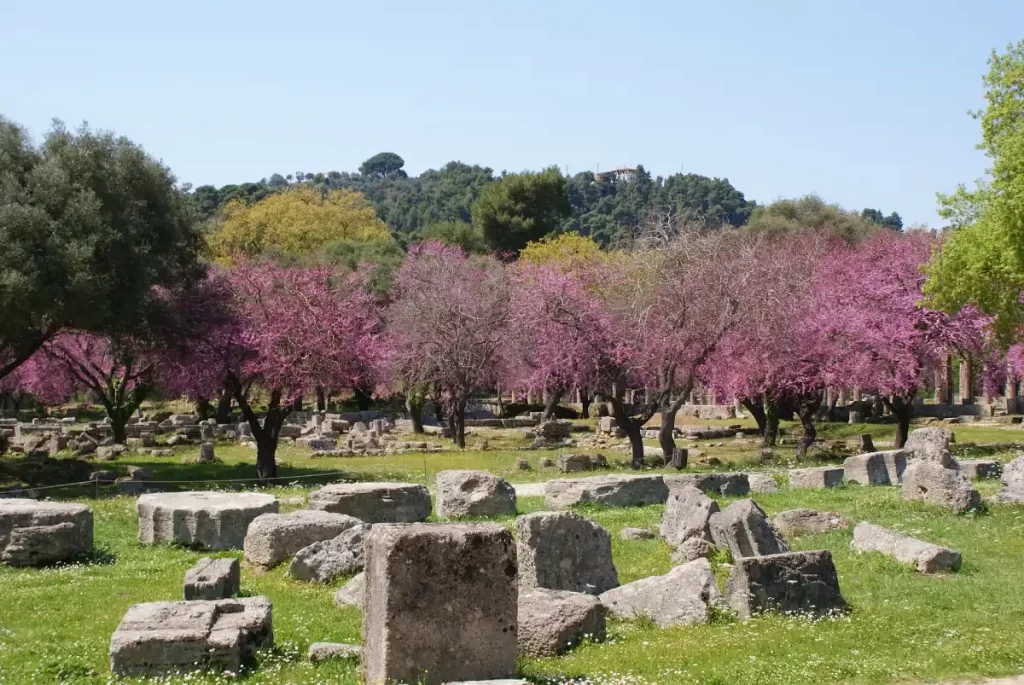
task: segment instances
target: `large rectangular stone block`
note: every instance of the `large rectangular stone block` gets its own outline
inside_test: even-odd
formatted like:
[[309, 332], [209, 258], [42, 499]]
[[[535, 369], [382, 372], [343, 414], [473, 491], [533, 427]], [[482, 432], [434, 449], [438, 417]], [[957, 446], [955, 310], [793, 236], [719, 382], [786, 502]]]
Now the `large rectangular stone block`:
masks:
[[792, 469], [788, 472], [791, 488], [827, 488], [836, 487], [842, 484], [844, 477], [844, 468], [815, 467], [813, 468]]
[[562, 509], [581, 504], [594, 504], [611, 507], [644, 506], [666, 502], [668, 490], [663, 476], [620, 475], [603, 475], [586, 478], [554, 480], [548, 482], [545, 488], [545, 505], [553, 509]]
[[737, 559], [726, 583], [726, 598], [729, 605], [744, 620], [762, 612], [803, 613], [819, 616], [846, 610], [846, 604], [841, 595], [836, 571], [830, 552], [822, 551], [794, 552]]
[[897, 485], [901, 482], [903, 473], [906, 468], [909, 453], [904, 450], [892, 450], [858, 455], [847, 458], [843, 464], [845, 480], [850, 483], [865, 485]]
[[509, 531], [498, 524], [413, 524], [377, 524], [367, 539], [365, 551], [366, 592], [364, 599], [362, 673], [364, 681], [371, 685], [395, 682], [435, 684], [457, 681], [511, 678], [516, 673], [518, 584], [515, 544]]

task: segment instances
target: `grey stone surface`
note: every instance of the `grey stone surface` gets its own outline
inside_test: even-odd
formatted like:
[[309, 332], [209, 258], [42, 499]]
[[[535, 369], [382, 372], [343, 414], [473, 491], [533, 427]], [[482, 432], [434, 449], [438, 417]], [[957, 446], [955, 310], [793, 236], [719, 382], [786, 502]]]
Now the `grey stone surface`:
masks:
[[273, 645], [271, 601], [264, 596], [214, 601], [183, 601], [136, 604], [128, 610], [111, 638], [110, 661], [112, 674], [119, 676], [158, 676], [203, 668], [220, 668], [237, 672], [241, 665], [252, 658], [256, 650]]
[[729, 550], [734, 560], [744, 557], [758, 556], [788, 552], [789, 548], [784, 539], [772, 525], [763, 510], [752, 499], [743, 499], [730, 504], [725, 510], [712, 514], [709, 523], [713, 543], [718, 547]]
[[650, 618], [660, 627], [705, 623], [709, 620], [712, 609], [722, 603], [722, 597], [716, 585], [714, 575], [707, 559], [700, 558], [673, 568], [666, 575], [644, 578], [600, 594], [600, 600], [610, 613], [618, 617], [629, 619], [645, 616]]
[[817, 616], [846, 611], [846, 604], [841, 595], [837, 574], [830, 551], [816, 551], [787, 553], [736, 559], [726, 583], [726, 598], [729, 605], [744, 620], [760, 613], [771, 612], [811, 614]]
[[851, 547], [858, 552], [879, 552], [895, 558], [899, 562], [914, 565], [920, 573], [934, 573], [940, 571], [957, 571], [961, 564], [961, 554], [954, 550], [916, 539], [865, 521], [855, 527]]
[[748, 477], [749, 491], [764, 494], [771, 494], [779, 492], [779, 487], [773, 476], [768, 473], [749, 473]]
[[93, 548], [93, 515], [89, 507], [79, 504], [48, 502], [22, 498], [0, 498], [0, 562], [13, 566], [39, 566], [70, 560], [80, 554], [91, 552]]
[[858, 455], [847, 458], [843, 464], [845, 479], [848, 483], [864, 485], [898, 485], [906, 468], [909, 452], [905, 450], [892, 450]]
[[89, 480], [105, 485], [113, 483], [117, 478], [116, 472], [111, 470], [100, 470], [90, 473]]
[[517, 642], [517, 580], [515, 544], [510, 532], [498, 524], [410, 524], [374, 526], [366, 545], [366, 589], [362, 630], [363, 637], [362, 680], [371, 685], [395, 682], [434, 684], [475, 679], [495, 679], [513, 677], [516, 672]]
[[308, 658], [313, 663], [318, 663], [326, 661], [339, 660], [358, 661], [361, 654], [361, 647], [357, 645], [341, 643], [321, 642], [316, 642], [310, 645], [308, 653]]
[[576, 505], [589, 503], [612, 507], [641, 506], [665, 502], [668, 494], [668, 489], [662, 476], [628, 475], [604, 475], [586, 478], [555, 480], [548, 482], [545, 487], [545, 506], [554, 509], [563, 509]]
[[698, 473], [667, 475], [664, 479], [670, 490], [678, 487], [689, 486], [695, 487], [703, 492], [736, 496], [742, 496], [747, 494], [751, 491], [750, 475], [745, 473], [725, 472], [727, 473]]
[[352, 578], [343, 586], [336, 591], [334, 595], [334, 605], [339, 608], [346, 607], [353, 607], [362, 609], [365, 594], [366, 580], [365, 572], [361, 572]]
[[712, 543], [703, 538], [695, 537], [691, 537], [674, 549], [670, 559], [673, 566], [680, 565], [701, 558], [707, 558], [716, 549]]
[[618, 586], [617, 572], [612, 561], [611, 538], [607, 530], [590, 520], [569, 512], [539, 512], [516, 518], [517, 548], [520, 584], [525, 588], [537, 587], [596, 595]]
[[788, 473], [791, 488], [824, 488], [837, 487], [843, 483], [844, 475], [844, 469], [835, 467], [816, 467], [812, 468], [791, 469]]
[[659, 529], [661, 536], [673, 547], [677, 547], [691, 537], [698, 537], [708, 540], [712, 540], [709, 522], [711, 516], [719, 511], [718, 504], [694, 486], [682, 485], [670, 491]]
[[295, 579], [313, 582], [326, 583], [341, 575], [348, 575], [363, 571], [365, 541], [372, 527], [372, 524], [359, 524], [348, 529], [336, 537], [316, 542], [298, 551], [290, 564], [289, 572]]
[[194, 491], [175, 493], [153, 493], [140, 496], [136, 506], [139, 519], [139, 541], [143, 544], [172, 543], [213, 550], [241, 549], [250, 523], [259, 515], [278, 512], [278, 502], [273, 496], [255, 493], [235, 493]]
[[904, 447], [912, 455], [911, 459], [915, 461], [928, 461], [935, 462], [946, 468], [954, 468], [956, 463], [949, 451], [950, 435], [944, 428], [934, 427], [924, 427], [911, 431]]
[[602, 641], [606, 636], [605, 609], [597, 597], [582, 593], [532, 588], [520, 591], [518, 599], [518, 651], [521, 656], [541, 657], [558, 655], [579, 644], [585, 639]]
[[360, 520], [350, 516], [317, 510], [299, 510], [286, 514], [271, 513], [259, 516], [249, 525], [243, 546], [245, 558], [250, 564], [265, 568], [272, 568], [313, 543], [334, 538], [353, 527], [363, 525]]
[[421, 484], [382, 482], [378, 483], [343, 483], [327, 485], [313, 492], [310, 497], [310, 508], [352, 516], [368, 523], [399, 523], [424, 521], [430, 514], [432, 507], [429, 490]]
[[438, 516], [444, 518], [489, 517], [516, 515], [516, 493], [507, 480], [482, 470], [446, 470], [438, 473], [435, 480], [436, 508]]
[[591, 471], [606, 467], [607, 463], [604, 455], [593, 455], [575, 453], [559, 455], [556, 463], [559, 470], [564, 473], [571, 473]]
[[627, 527], [620, 532], [620, 538], [624, 540], [630, 540], [634, 541], [639, 540], [647, 540], [656, 538], [657, 536], [650, 530], [641, 528]]
[[209, 600], [228, 599], [240, 593], [240, 565], [237, 558], [224, 558], [212, 559], [205, 556], [186, 572], [184, 579], [184, 600]]
[[822, 533], [840, 529], [849, 529], [850, 521], [842, 515], [834, 512], [823, 512], [809, 508], [800, 508], [781, 512], [770, 519], [777, 530], [787, 537]]
[[958, 470], [969, 479], [973, 480], [978, 479], [995, 479], [1000, 477], [1002, 471], [1002, 467], [999, 461], [994, 459], [978, 459], [976, 460], [958, 460], [957, 465]]
[[903, 487], [903, 497], [907, 500], [916, 500], [947, 507], [959, 513], [980, 507], [980, 496], [966, 477], [954, 468], [944, 468], [939, 461], [915, 459], [904, 472]]
[[1014, 504], [1024, 504], [1024, 456], [1016, 458], [1007, 464], [1003, 470], [1001, 480], [1004, 487], [1000, 490], [997, 499], [1002, 502]]

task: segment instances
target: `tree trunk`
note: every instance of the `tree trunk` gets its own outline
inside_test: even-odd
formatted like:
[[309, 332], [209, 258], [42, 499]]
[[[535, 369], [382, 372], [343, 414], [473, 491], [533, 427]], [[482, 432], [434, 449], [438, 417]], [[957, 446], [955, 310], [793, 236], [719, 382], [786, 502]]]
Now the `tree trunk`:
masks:
[[423, 399], [416, 393], [410, 391], [406, 393], [406, 408], [410, 416], [413, 426], [413, 434], [423, 434], [424, 430], [422, 417], [423, 407]]
[[359, 411], [367, 411], [371, 408], [372, 402], [372, 391], [361, 387], [356, 387], [354, 390], [354, 397]]
[[198, 417], [200, 421], [205, 421], [212, 415], [213, 411], [212, 405], [209, 399], [205, 397], [199, 397], [196, 401], [196, 408]]
[[581, 399], [582, 417], [586, 419], [590, 419], [591, 396], [586, 392], [581, 392]]
[[896, 449], [902, 449], [906, 443], [910, 429], [910, 424], [913, 413], [913, 402], [916, 391], [912, 391], [906, 397], [894, 396], [885, 400], [888, 407], [897, 420], [897, 431], [895, 439], [895, 445]]
[[239, 406], [242, 416], [248, 423], [257, 446], [257, 477], [263, 482], [277, 476], [276, 457], [276, 449], [278, 445], [280, 429], [291, 410], [290, 406], [280, 405], [281, 392], [277, 390], [272, 391], [267, 413], [262, 424], [247, 400], [244, 389], [240, 381], [232, 375], [228, 381], [235, 399]]
[[659, 445], [662, 449], [666, 463], [671, 462], [676, 452], [677, 447], [674, 438], [674, 432], [676, 417], [679, 410], [685, 402], [687, 393], [681, 393], [675, 401], [670, 401], [667, 406], [663, 403], [660, 413], [661, 421], [658, 437], [659, 441]]
[[452, 411], [450, 425], [453, 439], [457, 447], [461, 448], [465, 448], [466, 444], [465, 439], [465, 413], [467, 402], [463, 399], [454, 402]]
[[642, 423], [626, 415], [620, 398], [611, 398], [609, 402], [614, 416], [618, 425], [625, 433], [630, 443], [632, 459], [631, 466], [634, 470], [638, 470], [645, 465], [644, 456], [644, 449], [642, 433]]
[[779, 409], [777, 404], [768, 398], [764, 396], [763, 405], [765, 420], [764, 446], [769, 447], [775, 447], [777, 443], [779, 426]]
[[742, 406], [749, 412], [754, 419], [758, 428], [758, 434], [763, 437], [766, 435], [766, 413], [761, 400], [755, 401], [750, 398], [745, 398], [741, 400]]
[[547, 400], [541, 419], [541, 423], [551, 420], [555, 416], [555, 411], [565, 392], [565, 389], [557, 389], [549, 392]]
[[826, 419], [829, 422], [835, 422], [835, 411], [838, 401], [838, 393], [834, 393], [827, 399], [829, 399], [827, 408]]
[[294, 401], [292, 405], [291, 410], [295, 412], [302, 412], [304, 407], [303, 400], [303, 396], [299, 395]]
[[325, 412], [327, 409], [327, 399], [325, 389], [321, 386], [316, 388], [316, 396], [317, 412]]
[[816, 439], [817, 435], [814, 419], [816, 413], [821, 405], [822, 399], [820, 394], [812, 394], [798, 398], [796, 402], [796, 411], [804, 431], [804, 434], [798, 442], [796, 454], [797, 462], [803, 462], [810, 447]]
[[229, 387], [222, 388], [220, 397], [218, 401], [216, 412], [216, 420], [218, 424], [227, 424], [231, 422], [231, 413], [232, 397]]
[[107, 413], [111, 421], [110, 425], [112, 430], [115, 443], [120, 444], [125, 444], [127, 437], [127, 417], [122, 416], [120, 412], [115, 410]]
[[276, 453], [277, 441], [276, 437], [272, 438], [265, 433], [262, 437], [256, 440], [257, 448], [257, 476], [262, 482], [277, 477]]

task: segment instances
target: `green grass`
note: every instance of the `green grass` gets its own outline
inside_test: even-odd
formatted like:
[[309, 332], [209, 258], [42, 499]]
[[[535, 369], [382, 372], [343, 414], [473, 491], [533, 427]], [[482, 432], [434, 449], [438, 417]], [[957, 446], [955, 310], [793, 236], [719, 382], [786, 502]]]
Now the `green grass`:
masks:
[[[985, 514], [958, 516], [920, 504], [903, 502], [897, 489], [848, 487], [830, 491], [792, 491], [754, 497], [770, 514], [803, 505], [840, 513], [855, 523], [866, 519], [959, 550], [965, 559], [959, 574], [925, 577], [880, 555], [856, 555], [849, 550], [851, 531], [797, 538], [795, 549], [829, 549], [833, 553], [843, 593], [853, 609], [848, 617], [817, 622], [771, 615], [744, 623], [722, 616], [710, 625], [661, 629], [642, 621], [609, 621], [609, 638], [604, 644], [585, 644], [564, 657], [520, 662], [521, 674], [535, 681], [556, 680], [602, 683], [769, 683], [792, 684], [925, 682], [993, 677], [1024, 672], [1024, 508], [994, 506]], [[132, 497], [80, 499], [94, 508], [98, 551], [95, 562], [51, 569], [0, 569], [0, 685], [31, 683], [104, 683], [109, 681], [107, 654], [110, 636], [128, 607], [134, 603], [180, 598], [183, 574], [202, 554], [178, 547], [140, 547]], [[356, 609], [336, 610], [331, 599], [336, 586], [309, 585], [289, 579], [285, 565], [264, 574], [243, 567], [242, 592], [268, 595], [274, 603], [275, 649], [261, 654], [256, 669], [241, 680], [251, 683], [358, 683], [357, 668], [342, 663], [308, 664], [304, 654], [315, 640], [359, 642], [361, 617]], [[444, 468], [486, 468], [520, 482], [553, 477], [552, 471], [517, 472], [514, 460], [525, 457], [534, 464], [557, 453], [502, 449], [385, 457], [311, 459], [306, 451], [287, 446], [281, 451], [282, 475], [298, 477], [341, 468], [351, 478], [429, 481]], [[660, 540], [622, 541], [617, 534], [626, 526], [657, 529], [663, 506], [628, 509], [588, 509], [583, 512], [612, 532], [614, 560], [623, 583], [670, 569], [670, 549]], [[253, 477], [253, 451], [242, 447], [219, 445], [220, 465], [185, 464], [196, 450], [180, 450], [174, 458], [131, 457], [98, 466], [151, 465], [156, 480], [194, 480]], [[999, 429], [956, 426], [959, 442], [1011, 442], [1016, 433]], [[240, 680], [206, 674], [160, 682], [212, 683]], [[286, 486], [271, 489], [279, 497], [302, 498], [310, 487]], [[520, 498], [520, 514], [544, 508], [541, 498]], [[742, 463], [742, 453], [721, 449], [726, 464]], [[982, 494], [992, 494], [995, 484], [981, 484]], [[327, 478], [298, 481], [311, 487]], [[302, 506], [290, 498], [284, 511]]]

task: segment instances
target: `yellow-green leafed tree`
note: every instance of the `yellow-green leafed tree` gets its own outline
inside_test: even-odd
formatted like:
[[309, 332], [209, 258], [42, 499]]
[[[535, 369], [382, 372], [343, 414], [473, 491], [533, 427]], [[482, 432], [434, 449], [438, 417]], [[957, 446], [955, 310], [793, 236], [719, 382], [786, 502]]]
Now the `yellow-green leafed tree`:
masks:
[[574, 232], [545, 237], [538, 241], [532, 241], [521, 251], [519, 257], [521, 261], [534, 264], [555, 264], [562, 263], [568, 266], [583, 262], [590, 262], [601, 257], [601, 249], [598, 243], [588, 237], [582, 236]]
[[325, 193], [316, 188], [299, 188], [269, 196], [249, 207], [239, 201], [232, 201], [225, 207], [223, 222], [207, 237], [211, 250], [218, 261], [227, 262], [264, 255], [291, 258], [299, 258], [316, 253], [331, 243], [390, 241], [390, 232], [361, 193], [346, 188]]

